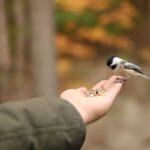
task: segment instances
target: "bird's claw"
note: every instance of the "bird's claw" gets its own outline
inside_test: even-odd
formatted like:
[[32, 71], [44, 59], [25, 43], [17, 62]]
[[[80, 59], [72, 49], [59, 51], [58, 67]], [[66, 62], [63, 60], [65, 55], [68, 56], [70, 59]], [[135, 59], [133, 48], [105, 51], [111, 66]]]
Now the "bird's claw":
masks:
[[115, 83], [125, 83], [127, 80], [127, 78], [123, 77], [125, 78], [121, 78], [117, 77], [115, 81]]

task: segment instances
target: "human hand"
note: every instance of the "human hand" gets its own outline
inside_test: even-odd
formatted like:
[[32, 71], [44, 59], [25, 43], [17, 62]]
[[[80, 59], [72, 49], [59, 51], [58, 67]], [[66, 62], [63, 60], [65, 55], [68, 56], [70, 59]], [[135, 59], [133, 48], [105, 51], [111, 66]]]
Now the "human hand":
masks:
[[96, 84], [92, 89], [100, 89], [102, 88], [106, 90], [102, 95], [98, 96], [91, 97], [87, 97], [86, 94], [88, 90], [84, 87], [83, 87], [76, 89], [69, 89], [61, 93], [60, 97], [63, 99], [71, 103], [78, 111], [86, 124], [92, 123], [93, 122], [104, 116], [108, 111], [112, 105], [115, 99], [122, 87], [123, 83], [123, 82], [115, 82], [119, 79], [118, 78], [122, 80], [123, 81], [124, 78], [120, 76], [112, 76], [107, 80], [103, 80]]

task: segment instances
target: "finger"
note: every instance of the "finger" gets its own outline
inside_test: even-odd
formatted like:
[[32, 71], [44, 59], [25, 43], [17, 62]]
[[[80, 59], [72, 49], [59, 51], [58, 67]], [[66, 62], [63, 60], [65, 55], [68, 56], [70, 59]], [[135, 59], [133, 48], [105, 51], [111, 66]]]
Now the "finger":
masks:
[[119, 91], [123, 85], [123, 82], [115, 82], [118, 81], [119, 78], [121, 80], [122, 79], [123, 81], [124, 77], [118, 76], [111, 76], [108, 80], [106, 84], [104, 85], [104, 89], [109, 90], [115, 91], [116, 93], [119, 92]]
[[103, 80], [99, 82], [91, 89], [98, 89], [103, 88], [105, 84], [107, 81], [108, 80]]
[[86, 87], [82, 87], [75, 89], [77, 90], [84, 94], [88, 91]]

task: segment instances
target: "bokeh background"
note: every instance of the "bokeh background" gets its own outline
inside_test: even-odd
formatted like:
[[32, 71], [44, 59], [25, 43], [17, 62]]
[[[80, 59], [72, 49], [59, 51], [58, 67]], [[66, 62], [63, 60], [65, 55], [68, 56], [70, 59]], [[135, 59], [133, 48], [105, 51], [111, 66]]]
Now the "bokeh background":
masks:
[[[143, 67], [146, 73], [150, 75], [150, 0], [106, 0], [42, 0], [0, 0], [0, 92], [0, 101], [2, 102], [25, 99], [31, 98], [37, 96], [58, 96], [64, 90], [70, 88], [75, 88], [85, 86], [90, 89], [96, 82], [107, 78], [112, 75], [111, 71], [106, 67], [106, 61], [109, 56], [116, 55], [122, 57]], [[87, 127], [87, 133], [86, 140], [81, 150], [145, 150], [150, 150], [150, 81], [146, 81], [140, 78], [136, 78], [127, 82], [109, 113], [102, 119], [95, 123]]]

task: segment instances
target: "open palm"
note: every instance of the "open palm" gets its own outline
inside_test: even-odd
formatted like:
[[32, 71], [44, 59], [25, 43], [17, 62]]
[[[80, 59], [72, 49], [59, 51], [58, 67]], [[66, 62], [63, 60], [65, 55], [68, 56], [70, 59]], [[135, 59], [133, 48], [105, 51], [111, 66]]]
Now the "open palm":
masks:
[[78, 111], [86, 124], [88, 124], [100, 118], [107, 113], [110, 108], [112, 105], [116, 97], [122, 88], [123, 82], [117, 82], [119, 77], [119, 79], [123, 79], [123, 77], [117, 76], [112, 76], [107, 80], [103, 80], [96, 84], [92, 89], [100, 89], [102, 88], [106, 90], [101, 96], [87, 97], [86, 95], [87, 89], [84, 87], [83, 87], [76, 89], [70, 89], [63, 92], [60, 97], [65, 100], [71, 103]]

